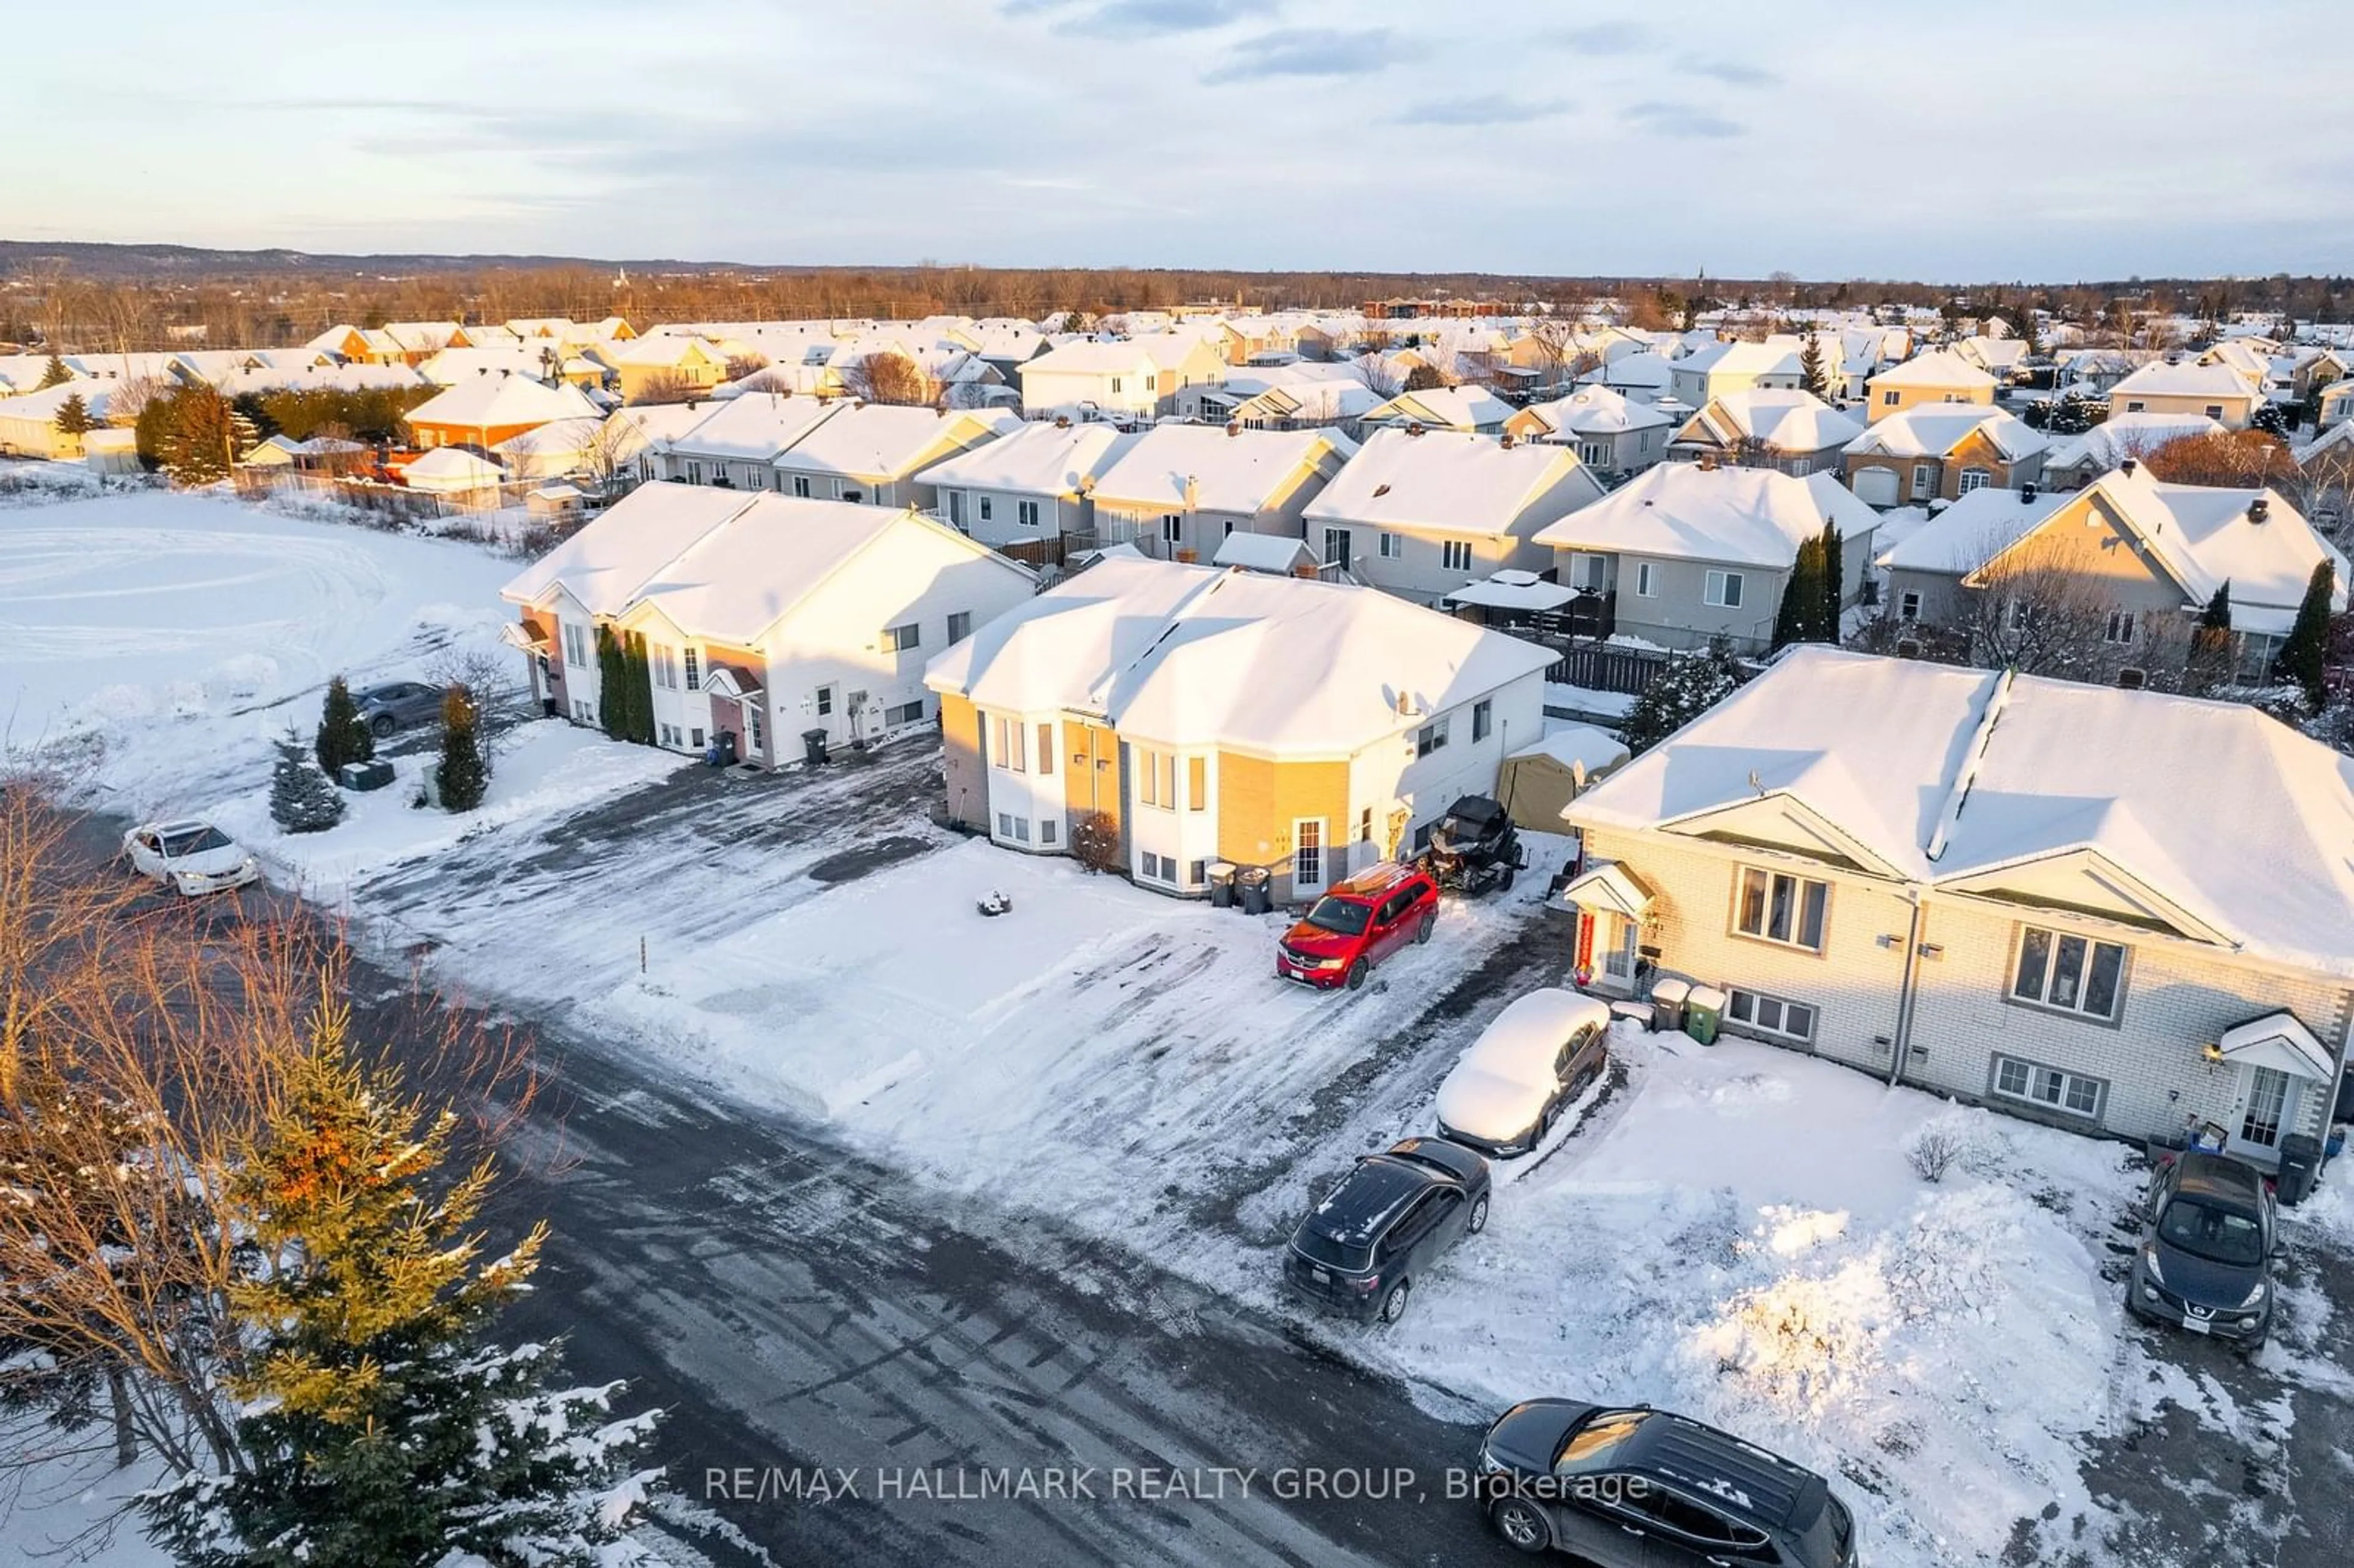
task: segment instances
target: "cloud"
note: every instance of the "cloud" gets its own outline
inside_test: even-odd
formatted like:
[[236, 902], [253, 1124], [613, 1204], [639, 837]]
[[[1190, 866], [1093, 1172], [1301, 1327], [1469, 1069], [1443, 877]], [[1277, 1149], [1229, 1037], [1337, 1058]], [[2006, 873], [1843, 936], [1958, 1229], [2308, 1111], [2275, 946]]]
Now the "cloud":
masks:
[[1413, 52], [1387, 28], [1358, 32], [1323, 28], [1306, 28], [1272, 31], [1237, 45], [1226, 65], [1204, 75], [1203, 81], [1212, 84], [1280, 77], [1348, 77], [1375, 73], [1409, 57]]
[[1620, 21], [1596, 24], [1553, 32], [1548, 36], [1554, 41], [1592, 55], [1623, 55], [1645, 52], [1656, 47], [1653, 35], [1647, 27], [1636, 23]]
[[1267, 15], [1275, 9], [1275, 0], [1108, 0], [1069, 24], [1073, 31], [1105, 37], [1132, 37], [1212, 30], [1248, 18]]
[[1706, 110], [1682, 103], [1651, 101], [1628, 106], [1622, 113], [1622, 119], [1634, 128], [1660, 135], [1681, 138], [1723, 138], [1740, 135], [1744, 128], [1738, 123]]
[[1708, 78], [1726, 84], [1739, 86], [1767, 86], [1778, 83], [1781, 79], [1778, 74], [1764, 68], [1733, 61], [1686, 58], [1679, 62], [1678, 69], [1685, 73]]
[[1394, 123], [1407, 125], [1446, 126], [1481, 126], [1519, 123], [1557, 115], [1567, 111], [1570, 105], [1566, 100], [1526, 101], [1498, 93], [1426, 102], [1407, 109], [1394, 118]]

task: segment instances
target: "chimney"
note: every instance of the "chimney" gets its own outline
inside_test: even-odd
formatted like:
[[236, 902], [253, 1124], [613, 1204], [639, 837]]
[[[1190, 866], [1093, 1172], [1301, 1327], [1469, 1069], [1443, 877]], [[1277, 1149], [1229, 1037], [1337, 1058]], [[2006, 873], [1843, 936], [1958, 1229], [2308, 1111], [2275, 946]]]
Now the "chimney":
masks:
[[2255, 525], [2262, 525], [2267, 521], [2269, 514], [2269, 502], [2267, 498], [2260, 496], [2251, 501], [2247, 509], [2247, 516], [2250, 523]]
[[1509, 431], [1503, 431], [1500, 436], [1500, 445], [1503, 450], [1511, 450], [1515, 444], [1515, 437]]
[[1410, 437], [1418, 439], [1424, 432], [1424, 427], [1417, 421], [1410, 421], [1406, 427], [1406, 434]]
[[1058, 429], [1068, 429], [1071, 426], [1071, 421], [1066, 415], [1058, 415], [1054, 421], [1055, 428]]
[[2120, 465], [2120, 471], [2130, 478], [2136, 471], [2137, 465], [2137, 460], [2130, 456], [2124, 459]]
[[1231, 438], [1237, 438], [1242, 431], [1242, 426], [1239, 420], [1230, 420], [1225, 427], [1225, 434]]

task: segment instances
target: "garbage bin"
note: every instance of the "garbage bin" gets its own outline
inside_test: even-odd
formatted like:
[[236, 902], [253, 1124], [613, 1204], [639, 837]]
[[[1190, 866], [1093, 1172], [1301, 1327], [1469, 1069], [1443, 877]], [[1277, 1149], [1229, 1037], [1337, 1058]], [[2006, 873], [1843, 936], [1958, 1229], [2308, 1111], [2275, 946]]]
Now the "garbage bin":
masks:
[[821, 728], [814, 728], [801, 733], [805, 759], [811, 765], [825, 765], [829, 760], [827, 730]]
[[381, 759], [347, 763], [338, 770], [338, 781], [344, 788], [357, 791], [370, 791], [387, 787], [394, 781], [395, 771], [390, 762]]
[[1724, 991], [1710, 986], [1694, 986], [1688, 991], [1683, 1029], [1689, 1036], [1703, 1045], [1712, 1044], [1717, 1037], [1727, 999]]
[[720, 730], [715, 734], [706, 752], [706, 765], [715, 768], [733, 766], [738, 761], [737, 735], [731, 730]]
[[2275, 1195], [2281, 1204], [2290, 1206], [2299, 1203], [2311, 1193], [2318, 1172], [2321, 1152], [2321, 1141], [2313, 1136], [2300, 1133], [2283, 1137], [2279, 1142], [2280, 1156]]
[[1237, 868], [1230, 863], [1213, 861], [1204, 867], [1204, 874], [1207, 879], [1210, 903], [1214, 908], [1232, 908], [1236, 903], [1235, 875]]
[[1239, 904], [1244, 913], [1250, 915], [1263, 915], [1272, 910], [1271, 874], [1266, 867], [1248, 867], [1238, 871], [1235, 879]]
[[1664, 977], [1654, 982], [1651, 993], [1652, 1013], [1650, 1026], [1654, 1032], [1677, 1033], [1683, 1028], [1685, 1009], [1691, 987], [1689, 981], [1672, 977]]

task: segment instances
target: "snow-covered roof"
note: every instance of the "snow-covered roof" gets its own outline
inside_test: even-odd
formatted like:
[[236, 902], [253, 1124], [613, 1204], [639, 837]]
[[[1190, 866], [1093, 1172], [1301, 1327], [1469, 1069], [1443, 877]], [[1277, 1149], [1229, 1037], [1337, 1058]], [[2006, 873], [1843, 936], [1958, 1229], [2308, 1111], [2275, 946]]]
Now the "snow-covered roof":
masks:
[[549, 387], [528, 376], [493, 374], [474, 376], [448, 388], [408, 413], [408, 423], [471, 429], [543, 424], [558, 419], [597, 416], [598, 410], [572, 386]]
[[1673, 363], [1655, 350], [1645, 349], [1620, 355], [1579, 377], [1580, 384], [1598, 385], [1615, 388], [1627, 387], [1657, 393], [1663, 392], [1672, 385]]
[[401, 473], [404, 480], [411, 488], [429, 491], [464, 491], [498, 485], [506, 475], [495, 462], [464, 448], [446, 445], [429, 450], [408, 464]]
[[2145, 365], [2116, 383], [2110, 392], [2114, 406], [2122, 408], [2124, 400], [2138, 396], [2158, 396], [2234, 399], [2256, 396], [2248, 377], [2227, 364], [2169, 363], [2160, 361]]
[[1651, 406], [1631, 400], [1608, 386], [1585, 386], [1563, 397], [1530, 405], [1524, 411], [1548, 433], [1536, 439], [1610, 435], [1666, 426], [1673, 422]]
[[932, 661], [925, 679], [934, 690], [960, 693], [986, 710], [1028, 714], [1065, 711], [1098, 715], [1127, 736], [1177, 747], [1219, 746], [1262, 755], [1339, 759], [1549, 666], [1553, 655], [1542, 648], [1364, 587], [1107, 554], [1098, 563], [991, 623]]
[[1029, 422], [998, 439], [931, 465], [917, 476], [923, 482], [938, 486], [1075, 498], [1083, 482], [1097, 476], [1140, 437], [1100, 423]]
[[1302, 566], [1313, 567], [1319, 564], [1315, 550], [1302, 538], [1237, 531], [1224, 537], [1213, 558], [1214, 566], [1275, 573], [1289, 573]]
[[2227, 427], [2204, 414], [2137, 412], [2112, 414], [2107, 419], [2082, 434], [2055, 442], [2047, 458], [2048, 469], [2071, 470], [2088, 465], [2102, 471], [2115, 466], [2126, 458], [2146, 456], [2173, 439], [2224, 432]]
[[668, 450], [689, 456], [769, 462], [847, 408], [846, 404], [808, 397], [750, 393], [741, 397], [705, 406], [709, 411], [686, 431], [667, 438]]
[[1123, 374], [1148, 366], [1155, 369], [1173, 369], [1203, 348], [1203, 339], [1195, 334], [1156, 333], [1135, 338], [1093, 339], [1062, 344], [1025, 362], [1021, 368], [1025, 375], [1082, 374], [1088, 375]]
[[1620, 764], [1629, 757], [1629, 748], [1616, 736], [1596, 726], [1574, 723], [1553, 723], [1540, 740], [1513, 753], [1515, 757], [1546, 757], [1574, 768], [1582, 768], [1589, 779]]
[[1787, 341], [1780, 343], [1735, 342], [1709, 342], [1675, 363], [1675, 369], [1690, 372], [1703, 372], [1710, 375], [1795, 376], [1802, 373], [1802, 349]]
[[1967, 575], [2031, 533], [2074, 497], [2069, 493], [2045, 491], [2025, 499], [2021, 491], [1986, 486], [1968, 493], [1904, 535], [1877, 557], [1875, 564], [1884, 568], [1959, 576]]
[[990, 442], [995, 433], [1021, 429], [1019, 417], [1003, 410], [942, 412], [929, 408], [871, 404], [848, 406], [813, 426], [779, 454], [776, 466], [790, 471], [886, 480], [905, 476], [941, 440]]
[[1950, 350], [1937, 348], [1881, 371], [1870, 380], [1874, 388], [1912, 387], [1946, 390], [1994, 390], [1999, 384], [1994, 376]]
[[0, 399], [0, 420], [19, 420], [43, 424], [53, 422], [59, 409], [69, 401], [78, 398], [93, 419], [103, 421], [113, 384], [78, 380], [14, 397]]
[[619, 615], [650, 577], [681, 550], [742, 511], [753, 497], [746, 492], [656, 482], [640, 486], [578, 533], [508, 581], [501, 595], [514, 603], [543, 603], [561, 588], [595, 616]]
[[2123, 874], [2154, 919], [2191, 938], [2303, 969], [2354, 979], [2354, 762], [2245, 705], [1802, 646], [1685, 728], [1582, 795], [1566, 814], [1579, 826], [1666, 830], [1766, 796], [1784, 796], [1829, 824], [1883, 874], [1935, 887], [1967, 883], [2013, 906], [2032, 895], [2006, 889], [2004, 873], [2088, 851]]
[[2016, 416], [1989, 404], [1925, 404], [1892, 414], [1870, 425], [1843, 449], [1850, 455], [1880, 454], [1905, 458], [1943, 458], [1974, 433], [1982, 430], [2006, 461], [2015, 461], [2048, 448], [2048, 438]]
[[1426, 430], [1419, 434], [1394, 429], [1376, 431], [1308, 507], [1304, 515], [1309, 522], [1351, 523], [1442, 534], [1495, 535], [1511, 533], [1540, 502], [1553, 516], [1588, 503], [1604, 494], [1603, 487], [1566, 447], [1529, 441], [1507, 445], [1497, 438], [1469, 432]]
[[1877, 526], [1877, 515], [1828, 472], [1798, 478], [1774, 470], [1670, 463], [1652, 468], [1595, 504], [1573, 513], [1537, 533], [1535, 542], [1560, 547], [1773, 568], [1790, 567], [1800, 544], [1821, 534], [1827, 522], [1835, 523], [1850, 544], [1867, 537]]
[[1452, 590], [1444, 597], [1447, 604], [1524, 612], [1539, 612], [1557, 609], [1578, 596], [1575, 588], [1523, 570], [1510, 569]]
[[1418, 422], [1426, 426], [1463, 432], [1500, 425], [1514, 412], [1513, 407], [1483, 387], [1464, 386], [1402, 392], [1362, 416], [1366, 422], [1384, 421]]
[[1803, 389], [1752, 387], [1714, 396], [1676, 433], [1678, 441], [1702, 441], [1727, 446], [1752, 440], [1780, 452], [1817, 452], [1844, 445], [1862, 433], [1862, 424]]
[[1142, 434], [1100, 473], [1093, 493], [1099, 503], [1178, 508], [1248, 514], [1272, 503], [1281, 487], [1304, 465], [1331, 465], [1335, 455], [1346, 457], [1357, 449], [1344, 438], [1327, 430], [1273, 431], [1193, 425], [1161, 425]]

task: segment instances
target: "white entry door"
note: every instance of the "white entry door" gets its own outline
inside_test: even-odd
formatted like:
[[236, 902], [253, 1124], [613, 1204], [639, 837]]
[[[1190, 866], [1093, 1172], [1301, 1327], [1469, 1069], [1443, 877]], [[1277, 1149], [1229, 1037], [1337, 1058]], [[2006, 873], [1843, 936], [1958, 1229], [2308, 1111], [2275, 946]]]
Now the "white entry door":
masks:
[[1295, 898], [1312, 897], [1322, 891], [1328, 881], [1328, 850], [1324, 841], [1325, 821], [1321, 819], [1302, 819], [1295, 821], [1293, 841], [1292, 891]]
[[2239, 1094], [2227, 1126], [2227, 1150], [2243, 1157], [2268, 1163], [2277, 1159], [2280, 1138], [2294, 1127], [2304, 1080], [2275, 1067], [2243, 1065], [2240, 1069]]

